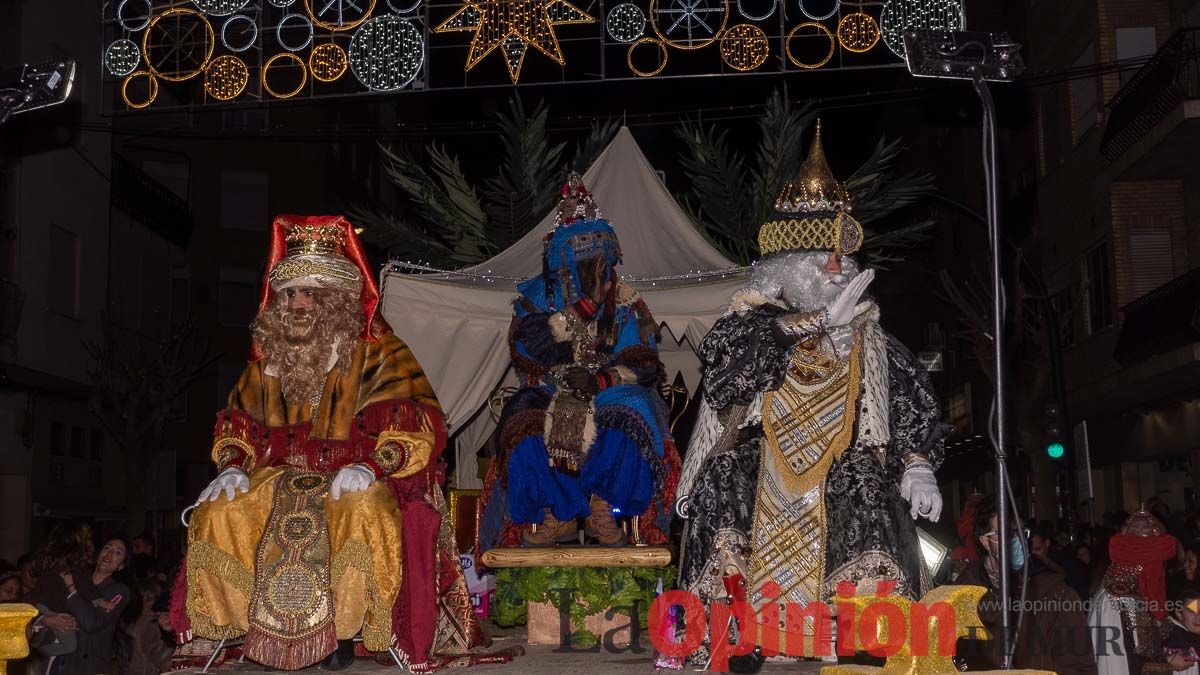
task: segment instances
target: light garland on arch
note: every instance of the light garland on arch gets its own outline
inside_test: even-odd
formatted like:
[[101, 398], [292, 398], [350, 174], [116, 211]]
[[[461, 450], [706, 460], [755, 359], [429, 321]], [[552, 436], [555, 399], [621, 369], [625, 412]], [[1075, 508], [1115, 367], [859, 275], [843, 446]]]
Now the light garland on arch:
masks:
[[873, 48], [880, 40], [880, 28], [873, 17], [861, 11], [845, 15], [838, 24], [837, 37], [839, 44], [848, 51], [856, 53], [864, 53]]
[[[306, 10], [313, 24], [325, 29], [335, 31], [349, 31], [363, 24], [371, 16], [376, 4], [376, 0], [365, 0], [367, 5], [364, 10], [361, 6], [362, 0], [304, 0]], [[355, 10], [361, 13], [357, 18], [347, 19], [347, 10]], [[325, 20], [326, 15], [332, 13], [335, 20], [329, 21]], [[316, 6], [319, 10], [313, 11]]]
[[961, 0], [888, 0], [884, 6], [879, 22], [884, 42], [893, 53], [901, 59], [905, 58], [903, 34], [911, 28], [921, 29], [963, 30], [965, 21]]
[[736, 0], [736, 5], [739, 13], [745, 18], [751, 21], [762, 21], [771, 17], [775, 12], [781, 0], [770, 0], [769, 9], [766, 13], [759, 16], [749, 14], [745, 9], [743, 5], [743, 0]]
[[217, 16], [227, 16], [241, 9], [247, 5], [250, 0], [191, 0], [196, 7], [207, 14]]
[[644, 36], [646, 25], [646, 17], [640, 7], [630, 2], [625, 2], [612, 7], [606, 19], [606, 28], [608, 33], [614, 40], [624, 43], [630, 43]]
[[[527, 282], [527, 278], [493, 274], [489, 270], [482, 273], [463, 270], [448, 270], [418, 262], [394, 260], [388, 262], [388, 271], [398, 273], [419, 272], [423, 275], [450, 277], [485, 281], [493, 284], [498, 281], [514, 283]], [[679, 281], [693, 281], [700, 283], [715, 281], [742, 276], [751, 272], [752, 266], [736, 266], [719, 270], [700, 271], [700, 270], [680, 274], [639, 277], [632, 275], [620, 275], [620, 279], [625, 282], [647, 284], [654, 286], [660, 283]]]
[[337, 80], [345, 73], [349, 65], [346, 53], [338, 44], [331, 42], [315, 46], [310, 53], [308, 61], [308, 66], [313, 78], [321, 82], [329, 83]]
[[719, 47], [722, 59], [728, 65], [736, 70], [743, 71], [750, 71], [759, 67], [767, 60], [770, 51], [769, 44], [763, 29], [748, 23], [736, 25], [728, 29], [721, 38]]
[[[307, 83], [307, 67], [303, 60], [298, 56], [291, 52], [282, 52], [273, 56], [263, 64], [261, 72], [261, 83], [262, 89], [275, 98], [281, 99], [285, 99], [293, 97], [301, 92]], [[268, 73], [271, 67], [281, 59], [289, 59], [299, 66], [301, 74], [301, 79], [299, 84], [293, 91], [281, 93], [274, 90], [269, 86], [268, 79]]]
[[[247, 50], [254, 46], [258, 38], [259, 30], [256, 21], [249, 16], [240, 14], [231, 16], [224, 22], [221, 31], [221, 41], [225, 48], [234, 53], [239, 53]], [[251, 37], [245, 44], [238, 47], [231, 44], [228, 38], [228, 33], [231, 26], [239, 22], [244, 22], [248, 24], [251, 30]]]
[[[207, 18], [198, 11], [186, 8], [176, 7], [167, 10], [151, 19], [142, 37], [141, 51], [145, 56], [147, 68], [157, 78], [173, 82], [184, 81], [195, 77], [203, 72], [212, 56], [216, 41], [213, 29]], [[203, 58], [194, 71], [181, 74], [177, 72], [169, 74], [159, 71], [151, 59], [149, 49], [149, 40], [155, 29], [162, 20], [174, 17], [183, 17], [188, 16], [200, 21], [204, 28], [204, 54]]]
[[369, 89], [376, 91], [389, 91], [405, 87], [416, 78], [424, 62], [424, 42], [420, 31], [409, 21], [396, 16], [386, 15], [372, 19], [356, 32], [350, 44], [347, 56], [351, 70], [359, 81]]
[[413, 0], [411, 5], [397, 7], [393, 0], [387, 0], [388, 7], [394, 12], [401, 15], [415, 12], [423, 0]]
[[136, 70], [141, 60], [141, 53], [136, 43], [131, 40], [124, 38], [115, 41], [108, 46], [103, 57], [104, 64], [109, 73], [115, 76], [126, 76]]
[[840, 9], [840, 0], [822, 0], [831, 4], [827, 13], [821, 14], [819, 10], [824, 8], [819, 5], [816, 9], [810, 8], [811, 3], [823, 1], [821, 0], [798, 0], [799, 9], [803, 15], [813, 21], [822, 21], [833, 17]]
[[[116, 9], [116, 19], [118, 24], [125, 30], [129, 32], [136, 32], [145, 29], [149, 24], [153, 16], [153, 12], [151, 0], [121, 0]], [[125, 9], [130, 2], [143, 2], [146, 8], [146, 12], [144, 19], [140, 25], [132, 26], [126, 23]]]
[[244, 91], [249, 81], [249, 70], [245, 63], [238, 57], [230, 55], [221, 55], [209, 63], [206, 69], [204, 81], [204, 88], [207, 93], [214, 98], [221, 101], [229, 101], [234, 99]]
[[[123, 80], [121, 87], [121, 95], [123, 100], [130, 109], [142, 109], [147, 107], [153, 103], [157, 96], [159, 87], [157, 80], [153, 73], [147, 70], [132, 72]], [[148, 95], [146, 101], [135, 102], [130, 99], [128, 93], [128, 88], [131, 82], [136, 78], [145, 76], [148, 80]]]
[[[832, 33], [824, 25], [814, 22], [807, 22], [795, 26], [787, 35], [785, 41], [785, 52], [790, 62], [797, 67], [805, 69], [819, 69], [831, 60], [835, 52], [836, 42]], [[800, 61], [792, 52], [791, 44], [798, 31], [804, 28], [816, 28], [819, 36], [823, 36], [828, 40], [829, 46], [828, 53], [818, 62], [812, 63]]]
[[[640, 77], [652, 77], [657, 75], [665, 69], [668, 61], [668, 52], [666, 47], [662, 40], [656, 38], [644, 37], [631, 44], [627, 52], [627, 64], [631, 72]], [[652, 44], [658, 47], [661, 56], [661, 60], [659, 64], [655, 69], [647, 71], [638, 69], [633, 63], [633, 52], [641, 44]]]
[[[727, 0], [651, 0], [650, 7], [651, 23], [655, 33], [666, 45], [683, 50], [697, 50], [706, 47], [719, 39], [725, 28], [729, 15]], [[672, 39], [668, 34], [681, 29], [686, 35], [678, 39]], [[664, 16], [669, 23], [666, 31], [662, 30], [660, 18]], [[698, 37], [692, 32], [696, 30], [703, 31], [704, 35]], [[712, 15], [719, 13], [719, 25]], [[669, 3], [668, 7], [661, 6], [664, 2]]]

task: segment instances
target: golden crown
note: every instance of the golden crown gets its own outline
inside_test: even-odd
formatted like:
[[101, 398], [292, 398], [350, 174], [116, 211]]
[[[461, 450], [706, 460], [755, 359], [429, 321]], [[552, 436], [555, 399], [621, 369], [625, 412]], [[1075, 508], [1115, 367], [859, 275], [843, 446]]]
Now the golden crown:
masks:
[[776, 217], [760, 227], [758, 238], [760, 253], [766, 255], [779, 252], [815, 250], [832, 251], [845, 255], [855, 253], [861, 246], [864, 234], [861, 224], [849, 214], [852, 207], [850, 196], [844, 185], [835, 179], [827, 163], [821, 141], [821, 125], [818, 119], [816, 133], [808, 154], [796, 178], [786, 183], [775, 203]]
[[316, 224], [284, 223], [284, 237], [288, 256], [306, 254], [345, 255], [346, 235], [345, 229], [336, 223]]

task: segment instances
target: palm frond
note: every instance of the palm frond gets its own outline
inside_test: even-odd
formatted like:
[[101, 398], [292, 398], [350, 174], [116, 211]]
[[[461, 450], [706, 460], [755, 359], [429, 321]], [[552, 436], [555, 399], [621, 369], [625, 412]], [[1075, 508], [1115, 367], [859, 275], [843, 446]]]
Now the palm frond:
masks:
[[768, 98], [763, 116], [759, 122], [760, 138], [755, 167], [750, 170], [749, 187], [752, 201], [750, 214], [753, 220], [759, 223], [764, 222], [773, 213], [775, 200], [786, 182], [794, 177], [798, 171], [803, 159], [804, 146], [802, 142], [804, 132], [816, 116], [809, 103], [797, 108], [788, 100], [786, 87], [781, 87]]
[[489, 244], [487, 229], [487, 216], [474, 189], [467, 181], [463, 173], [460, 161], [432, 142], [428, 148], [432, 170], [440, 185], [446, 211], [458, 220], [449, 230], [458, 236], [453, 240], [454, 259], [459, 262], [470, 263], [483, 260], [494, 251]]
[[396, 256], [440, 266], [455, 263], [454, 249], [427, 233], [419, 226], [396, 216], [362, 204], [355, 204], [345, 208], [348, 217], [362, 229], [361, 237], [365, 241], [385, 249], [389, 256]]
[[546, 127], [549, 109], [542, 101], [528, 114], [519, 96], [514, 96], [510, 101], [508, 113], [498, 113], [498, 125], [506, 158], [497, 176], [485, 181], [482, 192], [488, 201], [487, 210], [492, 227], [488, 234], [497, 245], [506, 246], [527, 232], [553, 207], [561, 176], [561, 157], [566, 144], [548, 142]]
[[748, 193], [745, 160], [730, 150], [727, 131], [719, 131], [712, 125], [706, 127], [699, 123], [685, 122], [676, 127], [676, 134], [685, 144], [686, 150], [679, 162], [690, 183], [690, 188], [683, 200], [688, 206], [696, 221], [702, 224], [712, 238], [724, 240], [734, 249], [744, 246], [757, 228], [757, 223], [751, 225], [750, 200]]
[[603, 120], [592, 120], [588, 135], [577, 142], [571, 155], [570, 164], [570, 170], [583, 174], [607, 147], [621, 126], [615, 118], [611, 118]]
[[900, 252], [914, 248], [932, 239], [933, 235], [932, 231], [936, 223], [931, 219], [925, 219], [915, 223], [883, 231], [865, 230], [862, 249], [867, 262], [872, 266], [886, 269], [889, 264], [904, 261], [904, 256]]
[[899, 140], [889, 142], [881, 137], [872, 154], [851, 176], [844, 184], [854, 199], [855, 216], [865, 223], [874, 222], [929, 197], [936, 192], [932, 174], [917, 173], [897, 174], [898, 160], [904, 149]]

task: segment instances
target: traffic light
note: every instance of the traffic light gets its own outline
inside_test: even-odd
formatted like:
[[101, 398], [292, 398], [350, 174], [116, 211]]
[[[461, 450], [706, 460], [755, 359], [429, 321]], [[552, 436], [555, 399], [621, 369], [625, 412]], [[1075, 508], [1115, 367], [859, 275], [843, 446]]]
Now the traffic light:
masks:
[[1059, 460], [1065, 455], [1065, 449], [1063, 430], [1064, 424], [1060, 407], [1055, 403], [1048, 403], [1045, 409], [1045, 418], [1046, 422], [1044, 432], [1046, 454], [1052, 459]]

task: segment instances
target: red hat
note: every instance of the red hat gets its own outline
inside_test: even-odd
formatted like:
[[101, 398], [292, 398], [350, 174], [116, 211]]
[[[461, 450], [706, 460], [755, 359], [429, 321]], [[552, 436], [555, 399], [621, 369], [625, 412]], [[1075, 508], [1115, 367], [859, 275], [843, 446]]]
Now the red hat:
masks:
[[[373, 341], [390, 329], [378, 311], [380, 296], [360, 241], [351, 223], [343, 216], [314, 216], [278, 215], [273, 222], [271, 240], [259, 309], [260, 314], [269, 304], [277, 291], [299, 285], [358, 292], [365, 319], [362, 340]], [[263, 358], [258, 346], [254, 343], [251, 354], [252, 362]]]

